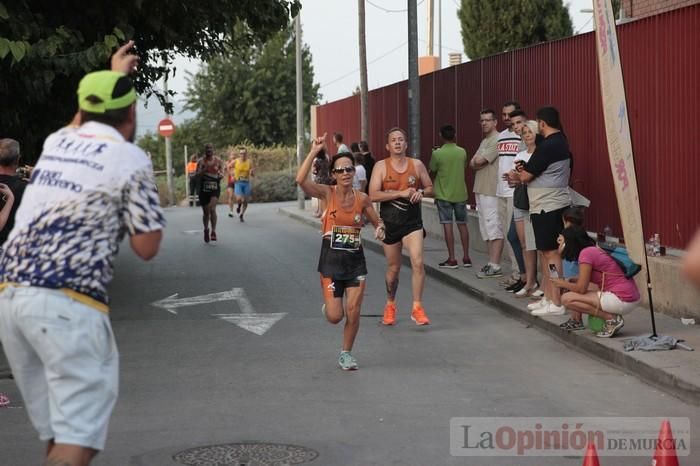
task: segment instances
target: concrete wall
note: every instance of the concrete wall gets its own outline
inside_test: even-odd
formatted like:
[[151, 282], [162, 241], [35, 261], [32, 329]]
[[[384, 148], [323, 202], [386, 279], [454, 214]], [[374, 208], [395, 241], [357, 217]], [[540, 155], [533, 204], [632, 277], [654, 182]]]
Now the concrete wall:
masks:
[[[655, 311], [675, 317], [695, 318], [700, 325], [700, 291], [682, 277], [681, 270], [681, 258], [673, 256], [663, 256], [659, 257], [648, 257], [650, 275], [652, 280], [652, 289]], [[428, 235], [444, 242], [443, 229], [439, 222], [437, 210], [432, 199], [424, 199], [423, 204], [423, 216], [424, 226]], [[487, 254], [486, 244], [481, 238], [478, 225], [478, 213], [474, 210], [468, 210], [468, 226], [471, 251]], [[644, 305], [648, 307], [648, 296], [645, 275], [641, 273], [635, 278], [641, 293]], [[461, 250], [457, 229], [454, 226], [456, 255], [460, 258]], [[475, 263], [474, 266], [477, 271], [483, 264]], [[504, 263], [508, 260], [504, 251]], [[506, 266], [505, 271], [509, 271], [510, 267]]]

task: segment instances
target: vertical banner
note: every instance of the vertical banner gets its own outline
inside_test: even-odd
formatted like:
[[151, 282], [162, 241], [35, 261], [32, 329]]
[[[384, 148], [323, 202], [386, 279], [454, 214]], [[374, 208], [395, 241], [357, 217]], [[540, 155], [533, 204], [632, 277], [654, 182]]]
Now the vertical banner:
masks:
[[613, 176], [618, 207], [622, 225], [625, 244], [632, 259], [646, 269], [646, 256], [641, 215], [626, 100], [614, 15], [610, 0], [594, 0], [594, 11], [597, 52], [602, 101], [609, 157]]

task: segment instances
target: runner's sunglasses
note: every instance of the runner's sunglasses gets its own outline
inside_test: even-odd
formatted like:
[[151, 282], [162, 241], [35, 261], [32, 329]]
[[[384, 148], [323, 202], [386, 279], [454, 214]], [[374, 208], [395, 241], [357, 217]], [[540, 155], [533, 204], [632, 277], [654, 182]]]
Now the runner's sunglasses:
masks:
[[355, 167], [353, 166], [345, 166], [347, 167], [334, 168], [330, 171], [335, 174], [350, 173], [354, 173], [355, 171]]

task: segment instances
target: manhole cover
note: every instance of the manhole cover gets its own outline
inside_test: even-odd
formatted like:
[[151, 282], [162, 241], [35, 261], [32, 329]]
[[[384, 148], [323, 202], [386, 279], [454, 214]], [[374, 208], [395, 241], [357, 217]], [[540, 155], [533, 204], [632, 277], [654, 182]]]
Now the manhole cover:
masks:
[[189, 449], [176, 454], [172, 459], [181, 464], [195, 466], [283, 466], [304, 464], [315, 460], [318, 456], [318, 452], [302, 446], [268, 443], [234, 443], [228, 444], [199, 447]]

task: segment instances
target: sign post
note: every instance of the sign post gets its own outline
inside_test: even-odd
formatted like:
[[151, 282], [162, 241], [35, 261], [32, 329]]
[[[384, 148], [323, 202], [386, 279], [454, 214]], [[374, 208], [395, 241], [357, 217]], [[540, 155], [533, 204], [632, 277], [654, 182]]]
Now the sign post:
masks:
[[643, 228], [634, 161], [630, 127], [615, 20], [610, 0], [594, 0], [594, 10], [596, 42], [602, 101], [609, 157], [613, 176], [615, 190], [625, 243], [629, 255], [636, 263], [641, 264], [646, 273], [653, 334], [656, 338], [656, 333], [650, 277], [645, 249]]
[[168, 196], [169, 204], [174, 206], [175, 202], [172, 173], [173, 169], [172, 166], [171, 143], [171, 137], [175, 131], [175, 125], [169, 118], [165, 118], [158, 123], [158, 133], [165, 138], [166, 164]]
[[188, 202], [189, 206], [191, 192], [190, 194], [189, 189], [189, 174], [187, 169], [188, 163], [188, 148], [186, 144], [184, 147], [184, 166], [185, 182], [185, 186], [186, 198]]

